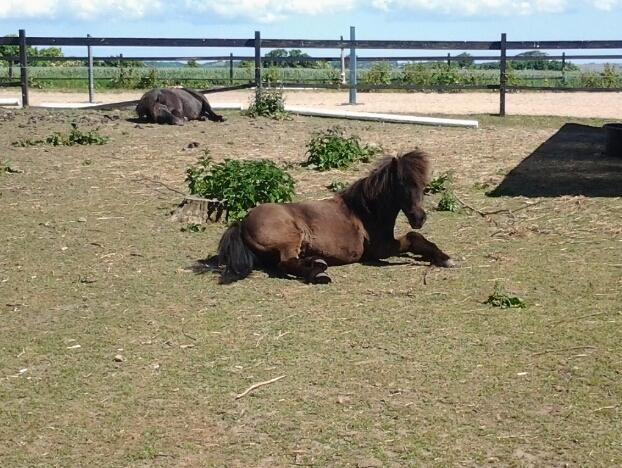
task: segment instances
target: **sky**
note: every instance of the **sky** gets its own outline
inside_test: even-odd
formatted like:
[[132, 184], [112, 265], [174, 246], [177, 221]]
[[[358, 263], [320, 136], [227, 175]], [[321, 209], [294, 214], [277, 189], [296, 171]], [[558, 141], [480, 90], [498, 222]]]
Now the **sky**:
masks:
[[[504, 31], [510, 40], [622, 40], [622, 0], [308, 0], [33, 0], [0, 0], [0, 34], [16, 34], [21, 27], [31, 36], [84, 36], [88, 34], [97, 37], [185, 37], [208, 38], [252, 38], [257, 29], [263, 38], [309, 39], [338, 39], [342, 35], [347, 39], [350, 26], [355, 26], [357, 39], [378, 40], [473, 40], [496, 41]], [[97, 48], [94, 55], [101, 56], [123, 53], [128, 56], [179, 54], [181, 50], [144, 48], [124, 49]], [[252, 50], [186, 49], [182, 55], [252, 54]], [[84, 55], [79, 48], [63, 48], [66, 55]], [[311, 55], [327, 55], [326, 51], [306, 50]], [[379, 55], [377, 51], [361, 51], [361, 55]]]

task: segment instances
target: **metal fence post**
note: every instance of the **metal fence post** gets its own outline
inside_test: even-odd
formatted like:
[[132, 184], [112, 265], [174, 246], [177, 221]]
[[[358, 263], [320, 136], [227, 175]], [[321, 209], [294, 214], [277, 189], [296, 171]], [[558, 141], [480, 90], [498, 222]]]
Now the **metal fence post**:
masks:
[[507, 75], [507, 38], [506, 33], [501, 33], [500, 50], [500, 89], [499, 87], [500, 95], [500, 106], [499, 115], [503, 118], [506, 114], [506, 97]]
[[[349, 104], [353, 105], [357, 104], [357, 78], [356, 73], [357, 69], [356, 50], [354, 44], [351, 44], [350, 53], [350, 81], [349, 100]], [[355, 27], [351, 25], [350, 30], [350, 41], [355, 41]]]
[[[89, 99], [89, 103], [94, 103], [94, 87], [93, 64], [93, 57], [91, 44], [87, 45], [88, 63], [88, 85]], [[90, 34], [87, 34], [87, 38], [91, 38]]]
[[233, 85], [233, 53], [230, 53], [229, 62], [229, 84], [232, 85]]
[[28, 83], [28, 74], [27, 51], [27, 47], [26, 34], [24, 29], [19, 29], [19, 45], [20, 67], [21, 95], [22, 93], [22, 107], [29, 107], [29, 99], [28, 92], [29, 94]]
[[254, 41], [255, 51], [255, 76], [256, 96], [260, 96], [262, 89], [262, 74], [261, 51], [261, 39], [259, 31], [255, 31], [255, 37]]

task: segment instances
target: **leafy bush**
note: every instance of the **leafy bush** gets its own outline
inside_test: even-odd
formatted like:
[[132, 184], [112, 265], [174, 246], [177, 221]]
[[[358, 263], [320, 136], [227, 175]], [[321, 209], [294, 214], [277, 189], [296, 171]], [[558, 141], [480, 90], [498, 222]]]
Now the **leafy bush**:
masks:
[[513, 296], [504, 291], [498, 283], [496, 283], [494, 292], [488, 298], [483, 304], [488, 304], [494, 307], [497, 307], [505, 309], [508, 308], [526, 308], [526, 304], [524, 300], [517, 296]]
[[432, 73], [432, 83], [436, 86], [448, 86], [457, 85], [461, 84], [461, 75], [459, 71], [455, 68], [442, 64], [444, 65], [438, 64], [434, 69]]
[[622, 76], [616, 72], [616, 68], [608, 63], [605, 64], [602, 72], [600, 73], [601, 85], [604, 88], [616, 88], [622, 85]]
[[59, 132], [55, 132], [42, 140], [20, 140], [12, 143], [13, 146], [23, 147], [30, 146], [35, 146], [45, 144], [53, 146], [95, 145], [102, 145], [108, 142], [110, 138], [105, 136], [100, 135], [95, 131], [84, 132], [79, 130], [76, 123], [71, 123], [72, 129], [69, 134], [64, 134]]
[[430, 77], [428, 71], [425, 66], [419, 63], [415, 64], [410, 63], [404, 66], [402, 70], [401, 81], [405, 84], [413, 85], [423, 87], [430, 86]]
[[307, 149], [308, 159], [304, 165], [313, 165], [316, 170], [323, 171], [335, 168], [346, 168], [358, 161], [369, 162], [372, 157], [382, 151], [380, 147], [365, 145], [361, 145], [359, 137], [355, 135], [345, 136], [345, 130], [339, 127], [333, 127], [333, 128], [320, 132], [314, 134], [307, 144]]
[[243, 218], [250, 209], [262, 203], [274, 202], [279, 203], [291, 201], [294, 195], [294, 181], [290, 175], [270, 161], [252, 161], [226, 160], [221, 163], [215, 163], [206, 152], [205, 156], [199, 159], [196, 165], [187, 169], [186, 181], [189, 187], [190, 193], [205, 198], [219, 201], [224, 205], [225, 219], [235, 221]]
[[437, 210], [440, 211], [458, 212], [461, 206], [459, 202], [451, 189], [445, 189], [442, 194], [441, 198], [438, 203]]
[[157, 87], [157, 73], [155, 68], [151, 68], [147, 74], [140, 76], [136, 85], [136, 88], [141, 89], [149, 89]]
[[280, 120], [285, 118], [289, 115], [285, 110], [282, 90], [278, 89], [271, 88], [267, 89], [261, 89], [252, 100], [251, 104], [245, 114], [251, 117], [255, 117], [262, 116]]
[[373, 64], [369, 70], [362, 77], [362, 82], [366, 84], [373, 85], [391, 85], [391, 67], [389, 63], [383, 62], [379, 62]]
[[448, 190], [451, 182], [451, 176], [449, 173], [445, 173], [434, 178], [430, 181], [425, 190], [425, 194], [435, 194], [443, 192]]

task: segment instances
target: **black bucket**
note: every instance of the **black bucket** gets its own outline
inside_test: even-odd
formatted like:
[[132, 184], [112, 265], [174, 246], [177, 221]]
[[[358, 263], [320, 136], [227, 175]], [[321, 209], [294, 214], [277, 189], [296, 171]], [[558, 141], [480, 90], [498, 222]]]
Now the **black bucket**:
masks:
[[614, 157], [618, 157], [622, 158], [622, 123], [612, 123], [606, 124], [603, 127], [606, 133], [606, 152], [607, 156]]

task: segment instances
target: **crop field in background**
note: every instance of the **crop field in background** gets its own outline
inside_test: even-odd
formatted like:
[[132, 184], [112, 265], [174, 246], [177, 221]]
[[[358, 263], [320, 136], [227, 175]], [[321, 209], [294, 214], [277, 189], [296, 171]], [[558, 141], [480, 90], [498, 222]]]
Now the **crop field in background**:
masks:
[[[331, 267], [332, 285], [314, 286], [255, 272], [247, 280], [221, 287], [213, 273], [197, 267], [197, 261], [213, 254], [226, 225], [217, 222], [197, 231], [170, 221], [170, 213], [183, 197], [185, 172], [207, 149], [215, 159], [271, 159], [295, 178], [297, 200], [332, 196], [327, 186], [363, 177], [374, 162], [320, 173], [304, 167], [305, 145], [313, 133], [333, 126], [334, 120], [299, 117], [281, 121], [251, 119], [229, 111], [227, 123], [191, 122], [182, 127], [135, 124], [132, 112], [28, 110], [0, 111], [0, 238], [0, 465], [5, 466], [457, 466], [618, 466], [622, 463], [621, 372], [622, 234], [621, 161], [603, 161], [601, 140], [567, 138], [576, 127], [589, 136], [603, 121], [555, 118], [478, 116], [479, 130], [356, 122], [339, 123], [367, 144], [379, 144], [388, 155], [420, 147], [431, 153], [435, 175], [451, 173], [453, 190], [464, 207], [457, 213], [435, 211], [440, 195], [426, 196], [428, 220], [421, 232], [458, 260], [456, 269], [433, 269], [408, 257], [392, 258], [383, 264]], [[110, 139], [101, 145], [16, 147], [12, 142], [44, 139], [55, 132], [68, 132], [73, 121], [82, 132], [94, 131]], [[499, 287], [524, 301], [526, 308], [501, 309], [484, 303]], [[547, 178], [538, 184], [506, 184], [515, 176]], [[283, 376], [277, 381], [236, 399], [250, 385]], [[488, 192], [507, 185], [516, 196], [488, 196]], [[404, 233], [407, 224], [401, 216], [396, 231]], [[565, 191], [566, 183], [574, 183], [579, 192]], [[547, 166], [551, 154], [562, 159]]]
[[[199, 88], [230, 84], [229, 68], [203, 68], [197, 67], [157, 68], [147, 67], [94, 67], [95, 89], [146, 89], [158, 86], [181, 85]], [[377, 64], [368, 69], [362, 69], [357, 72], [360, 85], [375, 85], [416, 86], [426, 90], [442, 86], [483, 86], [499, 84], [499, 70], [463, 69], [441, 65], [434, 67], [419, 65], [411, 65], [400, 69], [392, 68], [385, 64]], [[547, 87], [562, 86], [570, 88], [584, 87], [589, 88], [603, 87], [608, 88], [622, 87], [622, 75], [612, 69], [607, 73], [571, 71], [566, 72], [539, 70], [509, 70], [508, 84], [514, 86], [542, 86]], [[87, 89], [87, 67], [58, 66], [54, 67], [37, 66], [29, 68], [29, 77], [32, 87], [42, 89]], [[335, 85], [340, 83], [339, 70], [334, 68], [286, 68], [266, 67], [263, 72], [265, 81], [273, 86], [283, 82], [311, 85]], [[233, 72], [233, 85], [254, 81], [254, 68], [234, 67]], [[0, 67], [0, 80], [8, 78], [8, 67]], [[18, 77], [19, 69], [15, 66], [14, 75]]]

